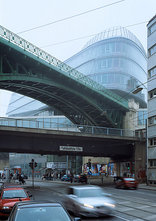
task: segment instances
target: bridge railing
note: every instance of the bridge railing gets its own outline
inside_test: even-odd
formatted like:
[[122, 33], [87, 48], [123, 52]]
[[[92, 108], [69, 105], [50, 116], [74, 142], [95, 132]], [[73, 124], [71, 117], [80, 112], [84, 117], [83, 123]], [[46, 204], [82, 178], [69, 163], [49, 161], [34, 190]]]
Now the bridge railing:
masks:
[[64, 74], [76, 80], [89, 87], [98, 91], [106, 96], [108, 96], [112, 98], [117, 102], [124, 106], [124, 107], [128, 109], [128, 101], [123, 98], [122, 98], [116, 94], [111, 91], [107, 89], [103, 86], [90, 78], [86, 76], [80, 72], [74, 69], [68, 65], [57, 59], [48, 53], [29, 42], [22, 38], [16, 34], [7, 29], [0, 25], [0, 36], [5, 39], [21, 48], [25, 49], [24, 50], [29, 52], [41, 59], [55, 66], [61, 70], [62, 70]]
[[49, 122], [42, 120], [42, 121], [38, 119], [24, 119], [4, 118], [0, 118], [0, 126], [5, 126], [23, 128], [32, 128], [39, 129], [54, 130], [65, 131], [81, 133], [86, 134], [106, 135], [110, 136], [129, 137], [133, 137], [144, 138], [146, 137], [142, 137], [142, 134], [137, 132], [137, 134], [134, 130], [124, 129], [110, 128], [94, 126], [84, 125], [78, 125], [63, 123]]

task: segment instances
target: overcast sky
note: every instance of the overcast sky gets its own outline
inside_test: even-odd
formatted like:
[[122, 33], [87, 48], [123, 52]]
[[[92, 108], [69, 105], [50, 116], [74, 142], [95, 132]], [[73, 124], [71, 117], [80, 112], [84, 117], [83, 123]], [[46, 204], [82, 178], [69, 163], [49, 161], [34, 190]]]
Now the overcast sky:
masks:
[[[0, 0], [0, 24], [15, 33], [19, 33], [20, 36], [48, 52], [55, 57], [63, 61], [80, 51], [86, 42], [91, 38], [89, 36], [100, 33], [106, 29], [116, 26], [120, 26], [125, 27], [138, 37], [137, 38], [141, 41], [146, 51], [147, 41], [147, 30], [146, 26], [148, 21], [156, 14], [156, 0], [43, 0]], [[6, 100], [4, 101], [4, 94], [1, 93], [0, 100], [0, 111], [1, 115], [4, 115], [7, 104]], [[129, 26], [137, 23], [143, 23], [139, 25]], [[73, 40], [79, 38], [79, 40]]]

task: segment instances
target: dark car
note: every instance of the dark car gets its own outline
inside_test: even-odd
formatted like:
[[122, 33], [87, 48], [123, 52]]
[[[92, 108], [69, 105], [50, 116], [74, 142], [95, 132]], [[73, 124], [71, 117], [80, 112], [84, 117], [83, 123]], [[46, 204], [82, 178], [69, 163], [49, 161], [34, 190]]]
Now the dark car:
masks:
[[136, 189], [138, 188], [138, 183], [134, 178], [126, 177], [115, 177], [114, 180], [116, 188], [120, 188], [129, 189], [131, 188]]
[[[72, 221], [72, 220], [67, 211], [63, 208], [61, 204], [52, 202], [44, 202], [36, 201], [33, 201], [29, 202], [24, 202], [16, 203], [13, 208], [8, 220], [9, 221]], [[79, 218], [74, 218], [75, 221], [82, 220]]]
[[73, 181], [75, 182], [79, 182], [79, 176], [81, 175], [74, 175]]
[[60, 179], [63, 181], [71, 181], [71, 177], [67, 175], [62, 175], [64, 176]]
[[79, 182], [82, 183], [87, 183], [87, 175], [85, 174], [80, 174], [79, 178]]

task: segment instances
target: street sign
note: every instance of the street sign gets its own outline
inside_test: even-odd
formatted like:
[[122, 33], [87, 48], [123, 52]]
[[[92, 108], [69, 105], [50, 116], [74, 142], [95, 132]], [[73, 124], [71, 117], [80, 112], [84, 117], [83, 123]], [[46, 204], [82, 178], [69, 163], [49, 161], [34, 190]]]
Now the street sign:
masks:
[[82, 152], [83, 151], [83, 147], [69, 146], [60, 146], [59, 149], [61, 151], [71, 151]]

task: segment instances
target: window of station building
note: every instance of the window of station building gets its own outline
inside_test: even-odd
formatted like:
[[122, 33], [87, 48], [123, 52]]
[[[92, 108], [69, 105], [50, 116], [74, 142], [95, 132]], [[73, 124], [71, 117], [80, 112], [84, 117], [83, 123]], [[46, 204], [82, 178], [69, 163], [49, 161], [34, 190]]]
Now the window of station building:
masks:
[[156, 75], [156, 65], [155, 67], [149, 70], [149, 77], [153, 77], [152, 76]]
[[150, 35], [154, 32], [156, 31], [156, 21], [154, 24], [150, 26], [148, 30], [148, 34]]
[[156, 53], [156, 44], [152, 46], [149, 50], [149, 56], [151, 56]]

